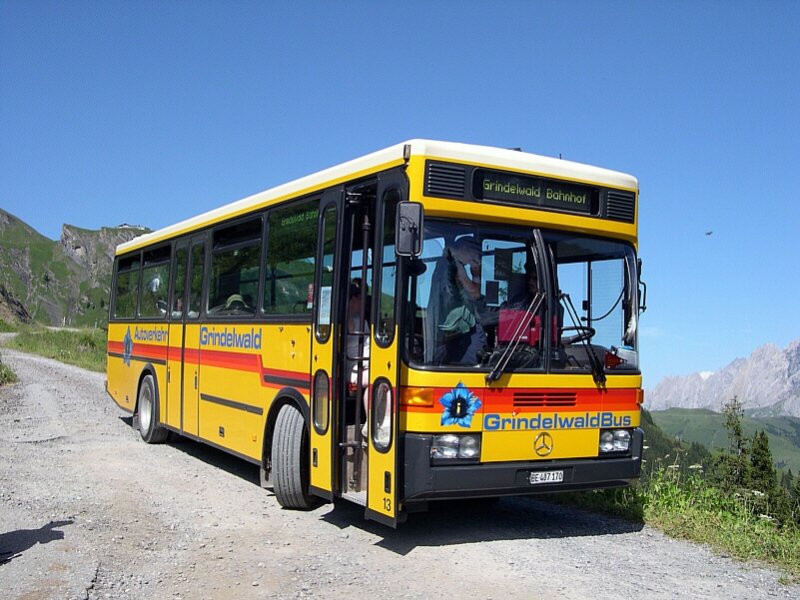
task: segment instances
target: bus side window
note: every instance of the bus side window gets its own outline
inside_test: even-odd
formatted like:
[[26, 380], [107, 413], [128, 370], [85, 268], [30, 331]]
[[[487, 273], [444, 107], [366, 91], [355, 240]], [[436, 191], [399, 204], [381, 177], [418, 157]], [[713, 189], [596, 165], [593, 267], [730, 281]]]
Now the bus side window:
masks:
[[199, 316], [202, 302], [203, 280], [204, 265], [205, 247], [203, 243], [195, 243], [192, 247], [192, 264], [190, 288], [190, 293], [188, 318], [194, 319]]
[[173, 288], [172, 305], [170, 310], [172, 319], [181, 319], [183, 315], [183, 305], [185, 297], [186, 279], [186, 275], [188, 263], [188, 251], [186, 247], [181, 247], [176, 250], [176, 259]]
[[119, 319], [128, 319], [136, 317], [137, 305], [137, 301], [139, 293], [140, 258], [138, 252], [136, 255], [120, 259], [117, 263], [117, 272], [113, 300], [113, 317]]
[[144, 318], [165, 318], [167, 312], [168, 288], [171, 254], [171, 249], [168, 245], [157, 249], [146, 251], [143, 256], [142, 281], [143, 286], [140, 291], [139, 315]]
[[255, 314], [258, 280], [262, 219], [259, 217], [214, 231], [211, 259], [211, 278], [209, 288], [209, 314], [245, 316]]
[[401, 198], [400, 191], [394, 187], [384, 192], [383, 236], [380, 279], [380, 292], [377, 303], [378, 314], [375, 323], [375, 338], [379, 345], [386, 346], [391, 344], [394, 335], [395, 325], [395, 313], [396, 305], [395, 292], [397, 265], [397, 258], [395, 254], [395, 216], [398, 202]]
[[265, 277], [264, 312], [271, 314], [295, 314], [310, 315], [312, 306], [313, 287], [317, 241], [317, 221], [319, 210], [319, 199], [302, 202], [274, 210], [269, 214], [268, 223]]

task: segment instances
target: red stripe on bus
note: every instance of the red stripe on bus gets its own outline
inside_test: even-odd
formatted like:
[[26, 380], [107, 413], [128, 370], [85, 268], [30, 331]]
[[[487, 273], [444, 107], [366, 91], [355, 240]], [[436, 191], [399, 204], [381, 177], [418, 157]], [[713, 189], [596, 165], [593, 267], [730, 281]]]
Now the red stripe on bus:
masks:
[[310, 374], [306, 372], [290, 371], [271, 368], [264, 368], [263, 374], [276, 377], [282, 377], [296, 379], [311, 380]]
[[167, 346], [158, 346], [149, 344], [135, 343], [134, 342], [131, 354], [140, 357], [141, 357], [166, 361], [168, 348]]
[[205, 366], [209, 366], [239, 370], [260, 373], [262, 366], [261, 356], [256, 354], [251, 354], [210, 350], [200, 350], [200, 363]]
[[[297, 387], [309, 388], [311, 379], [309, 372], [291, 371], [264, 367], [262, 355], [243, 353], [202, 349], [182, 348], [178, 346], [158, 346], [136, 343], [134, 347], [134, 353], [145, 358], [166, 359], [173, 361], [180, 361], [182, 351], [184, 364], [190, 364], [242, 371], [258, 374], [261, 386], [275, 388], [284, 388], [287, 384], [265, 380], [265, 376], [269, 377], [295, 380], [301, 385]], [[124, 354], [124, 343], [109, 341], [107, 345], [108, 353]]]
[[[594, 389], [565, 389], [507, 388], [505, 389], [472, 389], [471, 391], [481, 402], [480, 412], [523, 413], [558, 412], [562, 413], [607, 410], [638, 410], [637, 389], [613, 389], [601, 391]], [[417, 405], [403, 406], [401, 410], [417, 413], [439, 413], [443, 409], [439, 399], [452, 392], [452, 388], [434, 388], [434, 406], [421, 406]], [[574, 402], [570, 397], [574, 397]]]

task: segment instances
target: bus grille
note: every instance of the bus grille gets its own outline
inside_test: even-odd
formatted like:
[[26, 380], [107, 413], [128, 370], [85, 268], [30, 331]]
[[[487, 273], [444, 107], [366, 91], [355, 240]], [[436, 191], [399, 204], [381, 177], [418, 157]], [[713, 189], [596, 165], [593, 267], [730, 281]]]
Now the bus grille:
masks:
[[466, 178], [465, 168], [463, 166], [441, 163], [436, 163], [429, 161], [426, 165], [425, 195], [458, 198], [464, 198], [465, 194]]
[[575, 406], [577, 398], [575, 392], [546, 392], [514, 392], [513, 403], [515, 407], [568, 407]]
[[635, 197], [633, 193], [614, 191], [609, 190], [607, 194], [607, 217], [610, 219], [633, 223], [635, 214]]

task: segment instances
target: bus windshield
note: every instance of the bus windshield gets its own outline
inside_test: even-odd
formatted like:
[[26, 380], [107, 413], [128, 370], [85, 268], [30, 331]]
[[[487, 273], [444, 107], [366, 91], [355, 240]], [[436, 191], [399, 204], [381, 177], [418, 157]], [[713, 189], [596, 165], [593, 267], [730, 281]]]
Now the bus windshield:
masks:
[[635, 254], [632, 246], [623, 242], [551, 231], [538, 232], [532, 228], [466, 223], [430, 219], [426, 223], [422, 254], [409, 279], [407, 294], [412, 317], [407, 320], [407, 356], [411, 366], [494, 370], [500, 364], [503, 371], [550, 371], [555, 372], [638, 371]]

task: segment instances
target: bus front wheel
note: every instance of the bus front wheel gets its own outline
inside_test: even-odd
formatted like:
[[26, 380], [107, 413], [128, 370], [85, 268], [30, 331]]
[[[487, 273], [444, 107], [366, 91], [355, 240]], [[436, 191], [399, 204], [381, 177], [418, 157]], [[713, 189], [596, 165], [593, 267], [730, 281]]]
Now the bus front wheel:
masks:
[[148, 374], [143, 379], [139, 390], [138, 403], [138, 411], [139, 429], [142, 439], [147, 443], [162, 443], [167, 439], [169, 432], [158, 423], [158, 403], [154, 379], [152, 375]]
[[272, 478], [274, 492], [280, 505], [286, 508], [311, 509], [316, 503], [308, 492], [309, 486], [309, 443], [303, 416], [294, 405], [287, 404], [281, 407], [276, 420], [272, 444], [271, 461], [273, 473]]

